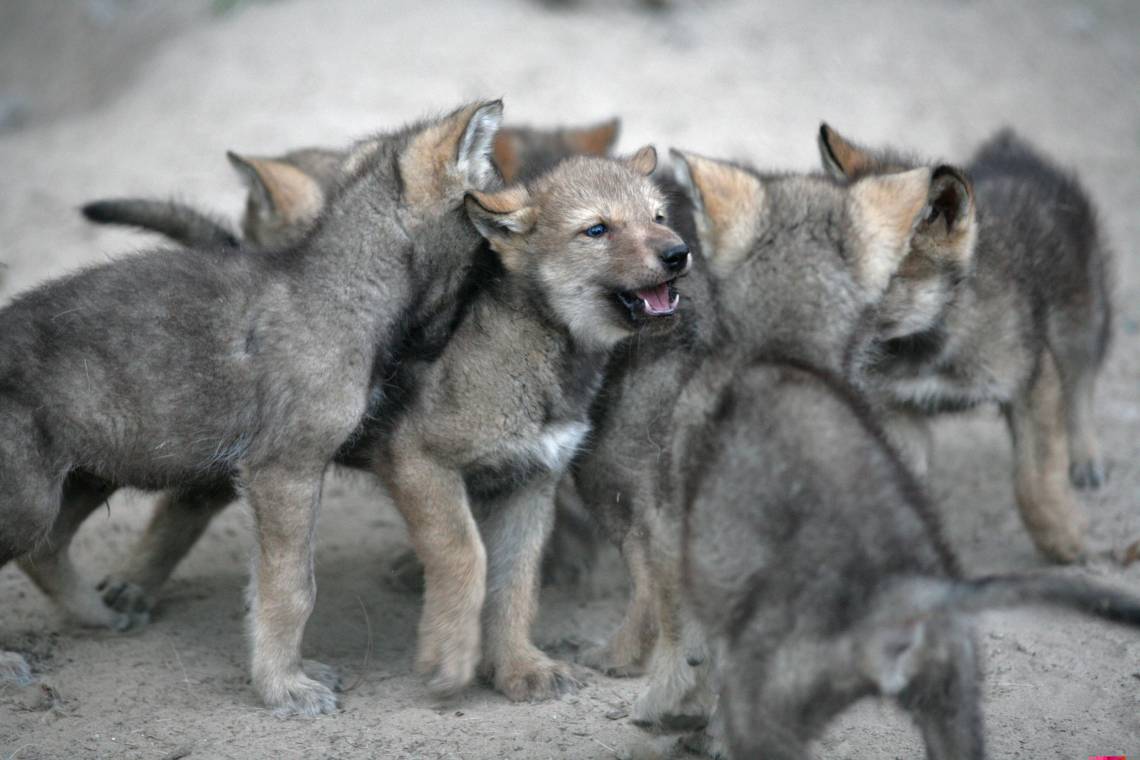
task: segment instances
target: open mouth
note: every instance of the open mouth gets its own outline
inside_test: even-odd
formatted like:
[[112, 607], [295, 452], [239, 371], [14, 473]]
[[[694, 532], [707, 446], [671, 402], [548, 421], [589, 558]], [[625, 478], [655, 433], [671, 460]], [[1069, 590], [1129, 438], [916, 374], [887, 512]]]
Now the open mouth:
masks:
[[635, 319], [642, 316], [656, 317], [674, 314], [681, 299], [674, 286], [676, 280], [670, 280], [654, 286], [631, 291], [621, 291], [616, 294], [617, 299], [628, 311], [631, 318]]

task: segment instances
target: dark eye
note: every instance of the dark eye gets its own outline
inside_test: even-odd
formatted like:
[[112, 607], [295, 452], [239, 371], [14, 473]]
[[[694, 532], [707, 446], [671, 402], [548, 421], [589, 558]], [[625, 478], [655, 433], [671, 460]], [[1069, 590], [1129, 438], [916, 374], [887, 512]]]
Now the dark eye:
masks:
[[585, 235], [592, 238], [597, 238], [603, 235], [608, 231], [608, 227], [602, 223], [598, 223], [584, 230]]
[[665, 222], [666, 218], [664, 213], [658, 212], [655, 217], [655, 222], [661, 224]]

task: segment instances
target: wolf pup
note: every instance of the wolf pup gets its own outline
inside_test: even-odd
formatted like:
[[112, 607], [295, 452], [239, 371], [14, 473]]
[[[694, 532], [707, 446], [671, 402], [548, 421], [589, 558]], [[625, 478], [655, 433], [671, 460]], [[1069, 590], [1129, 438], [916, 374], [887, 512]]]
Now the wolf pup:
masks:
[[934, 516], [919, 487], [888, 446], [865, 405], [834, 376], [796, 363], [774, 360], [737, 367], [713, 367], [692, 380], [708, 412], [683, 422], [670, 458], [676, 478], [670, 488], [683, 499], [686, 512], [684, 554], [686, 600], [709, 632], [718, 653], [719, 700], [717, 721], [733, 757], [798, 760], [809, 756], [809, 745], [835, 716], [862, 697], [892, 698], [916, 720], [931, 760], [981, 760], [985, 757], [979, 661], [969, 616], [981, 610], [1044, 603], [1135, 626], [1140, 624], [1140, 599], [1077, 577], [1040, 574], [963, 579], [941, 539]]
[[[1057, 604], [1140, 625], [1140, 601], [1077, 579], [1040, 576], [963, 581], [919, 486], [883, 439], [867, 405], [836, 377], [853, 345], [877, 339], [872, 323], [859, 314], [876, 314], [911, 250], [933, 247], [953, 232], [940, 221], [969, 195], [964, 174], [948, 166], [866, 177], [838, 187], [817, 177], [767, 176], [730, 164], [681, 153], [678, 177], [693, 195], [701, 246], [715, 276], [730, 262], [733, 278], [718, 277], [719, 314], [729, 336], [754, 335], [750, 344], [737, 338], [692, 367], [667, 425], [669, 433], [657, 472], [659, 525], [682, 519], [681, 552], [685, 597], [719, 652], [720, 712], [735, 757], [803, 757], [808, 741], [841, 709], [866, 694], [897, 696], [921, 724], [931, 758], [980, 758], [982, 751], [976, 664], [964, 612], [1021, 602]], [[804, 268], [816, 275], [805, 287]]]
[[[260, 249], [284, 248], [299, 242], [314, 224], [339, 179], [372, 149], [373, 141], [364, 141], [348, 149], [303, 148], [275, 157], [244, 156], [228, 151], [227, 157], [249, 187], [239, 238], [225, 222], [185, 204], [173, 201], [128, 198], [95, 201], [82, 206], [83, 216], [96, 223], [130, 226], [159, 233], [188, 247], [222, 245], [236, 248], [239, 244]], [[561, 160], [574, 155], [607, 156], [615, 144], [621, 127], [617, 118], [593, 126], [546, 129], [527, 126], [501, 128], [493, 141], [492, 159], [505, 182], [523, 182], [538, 177]]]
[[456, 295], [472, 270], [482, 240], [462, 209], [465, 193], [497, 183], [489, 152], [503, 109], [498, 101], [468, 105], [447, 116], [379, 136], [371, 154], [339, 188], [316, 230], [296, 249], [239, 256], [224, 250], [158, 251], [120, 259], [47, 284], [15, 299], [0, 316], [0, 565], [14, 558], [46, 594], [82, 623], [122, 629], [133, 621], [105, 605], [93, 586], [85, 585], [68, 558], [69, 541], [81, 521], [116, 488], [177, 489], [217, 500], [242, 489], [254, 510], [259, 549], [249, 594], [253, 685], [265, 702], [279, 712], [313, 715], [336, 709], [332, 671], [320, 665], [302, 667], [299, 643], [315, 597], [312, 543], [324, 471], [347, 439], [385, 406], [384, 383], [410, 333], [428, 343], [445, 340], [455, 318]]
[[425, 570], [425, 598], [417, 663], [435, 691], [446, 693], [467, 684], [479, 657], [480, 608], [484, 634], [482, 672], [511, 699], [545, 698], [574, 685], [570, 667], [551, 661], [530, 642], [529, 629], [535, 613], [540, 555], [553, 517], [555, 487], [589, 430], [589, 412], [611, 351], [620, 340], [672, 328], [679, 299], [673, 282], [687, 271], [691, 257], [687, 245], [666, 224], [666, 202], [648, 176], [657, 162], [651, 146], [626, 161], [579, 157], [568, 159], [529, 185], [516, 185], [496, 194], [471, 193], [467, 210], [501, 261], [505, 274], [493, 277], [471, 303], [441, 357], [414, 373], [413, 394], [379, 448], [376, 468], [408, 523], [410, 537]]
[[[1112, 312], [1108, 278], [1111, 258], [1099, 232], [1092, 203], [1075, 178], [1059, 170], [1012, 133], [1006, 130], [983, 145], [967, 168], [974, 185], [958, 206], [931, 207], [934, 222], [947, 230], [939, 245], [914, 247], [906, 256], [875, 320], [879, 339], [853, 358], [853, 371], [872, 394], [880, 395], [897, 408], [928, 414], [967, 409], [986, 402], [997, 403], [1007, 418], [1014, 448], [1015, 496], [1023, 520], [1037, 548], [1052, 561], [1072, 562], [1084, 551], [1085, 522], [1070, 484], [1093, 489], [1104, 483], [1105, 471], [1093, 425], [1093, 390], [1109, 344]], [[818, 138], [824, 165], [832, 175], [844, 181], [909, 169], [922, 163], [888, 151], [870, 151], [853, 144], [824, 124]]]

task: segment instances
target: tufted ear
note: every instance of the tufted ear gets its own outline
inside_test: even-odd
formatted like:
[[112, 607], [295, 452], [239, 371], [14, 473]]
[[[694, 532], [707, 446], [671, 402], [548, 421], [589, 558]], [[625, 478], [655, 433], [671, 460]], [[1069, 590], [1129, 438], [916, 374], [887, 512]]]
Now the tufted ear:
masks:
[[515, 185], [495, 193], [472, 191], [465, 196], [465, 207], [472, 222], [494, 250], [498, 253], [505, 267], [510, 270], [517, 270], [525, 263], [523, 257], [524, 247], [522, 239], [533, 229], [537, 218], [537, 208], [532, 205], [528, 191], [521, 185]]
[[651, 145], [646, 145], [641, 148], [630, 157], [625, 160], [628, 166], [635, 172], [649, 177], [657, 167], [657, 154], [655, 148]]
[[820, 127], [818, 138], [818, 145], [824, 170], [836, 180], [846, 180], [872, 169], [875, 163], [875, 157], [871, 152], [847, 140], [824, 122]]
[[703, 250], [715, 268], [725, 271], [747, 256], [755, 242], [757, 227], [765, 205], [765, 192], [762, 181], [754, 174], [733, 164], [679, 151], [671, 151], [675, 179], [693, 201], [697, 230]]
[[920, 168], [905, 172], [867, 176], [851, 186], [847, 202], [849, 218], [853, 228], [853, 262], [855, 279], [874, 297], [883, 292], [909, 252], [915, 230], [922, 218], [932, 184], [932, 174], [929, 168]]
[[964, 269], [973, 256], [976, 233], [976, 214], [972, 184], [964, 172], [952, 166], [940, 165], [933, 170], [927, 201], [926, 212], [916, 229], [914, 247], [923, 250], [936, 259]]
[[620, 119], [616, 117], [602, 123], [585, 127], [567, 128], [562, 131], [561, 136], [564, 143], [573, 153], [603, 157], [609, 154], [615, 145], [620, 131]]
[[317, 180], [292, 164], [276, 159], [252, 157], [244, 157], [231, 151], [226, 153], [229, 161], [245, 180], [249, 188], [249, 207], [261, 220], [276, 219], [291, 225], [309, 222], [318, 216], [324, 204], [324, 193]]
[[437, 203], [460, 197], [465, 190], [485, 189], [494, 183], [498, 176], [491, 159], [492, 143], [502, 121], [503, 102], [496, 100], [467, 105], [434, 122], [429, 122], [410, 138], [398, 159], [405, 200], [413, 206]]

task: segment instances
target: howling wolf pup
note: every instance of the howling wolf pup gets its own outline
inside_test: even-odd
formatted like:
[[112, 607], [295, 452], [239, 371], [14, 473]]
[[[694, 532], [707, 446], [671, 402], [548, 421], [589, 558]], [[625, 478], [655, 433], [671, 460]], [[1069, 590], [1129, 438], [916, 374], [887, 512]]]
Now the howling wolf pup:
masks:
[[[969, 196], [963, 173], [947, 166], [868, 176], [839, 186], [817, 177], [769, 177], [731, 164], [685, 155], [678, 172], [693, 194], [702, 249], [714, 271], [732, 261], [735, 287], [721, 279], [719, 312], [731, 335], [747, 324], [755, 336], [750, 346], [737, 340], [693, 366], [666, 425], [670, 433], [657, 473], [660, 523], [683, 520], [682, 564], [686, 602], [712, 640], [719, 696], [717, 716], [734, 758], [798, 759], [833, 716], [861, 697], [877, 695], [896, 699], [917, 720], [932, 760], [980, 760], [984, 757], [977, 657], [968, 617], [972, 611], [1030, 603], [1054, 605], [1140, 626], [1140, 600], [1075, 577], [1040, 575], [963, 579], [918, 484], [888, 446], [868, 407], [837, 375], [853, 345], [876, 339], [875, 322], [858, 315], [878, 313], [912, 251], [936, 247], [955, 231], [943, 221]], [[753, 289], [750, 311], [729, 307]], [[812, 273], [810, 292], [803, 283], [805, 271]]]
[[467, 191], [493, 188], [498, 178], [489, 156], [503, 107], [498, 101], [478, 104], [375, 138], [373, 150], [338, 187], [316, 230], [297, 248], [238, 256], [225, 249], [149, 252], [87, 269], [23, 294], [0, 312], [0, 565], [13, 558], [48, 595], [81, 623], [120, 629], [132, 625], [131, 615], [112, 610], [71, 565], [67, 548], [78, 524], [118, 486], [175, 490], [208, 502], [243, 490], [253, 508], [259, 550], [249, 593], [253, 684], [265, 702], [279, 712], [312, 715], [335, 709], [334, 674], [319, 664], [302, 666], [299, 643], [315, 597], [312, 544], [323, 474], [344, 443], [386, 406], [385, 383], [411, 334], [423, 345], [443, 344], [454, 322], [457, 296], [472, 270], [483, 241], [462, 208]]
[[[967, 169], [966, 193], [954, 204], [931, 205], [932, 224], [943, 226], [946, 234], [932, 245], [919, 240], [907, 254], [874, 319], [877, 339], [852, 357], [851, 372], [871, 394], [904, 413], [929, 415], [997, 402], [1007, 419], [1014, 448], [1015, 495], [1022, 519], [1039, 551], [1056, 562], [1072, 562], [1083, 552], [1085, 523], [1071, 486], [1094, 489], [1104, 483], [1105, 471], [1093, 425], [1094, 385], [1109, 344], [1112, 313], [1108, 280], [1111, 261], [1099, 231], [1092, 203], [1075, 178], [1059, 170], [1013, 133], [1005, 130], [982, 146]], [[903, 171], [924, 163], [891, 151], [869, 151], [848, 141], [824, 124], [818, 140], [825, 169], [842, 181]]]

